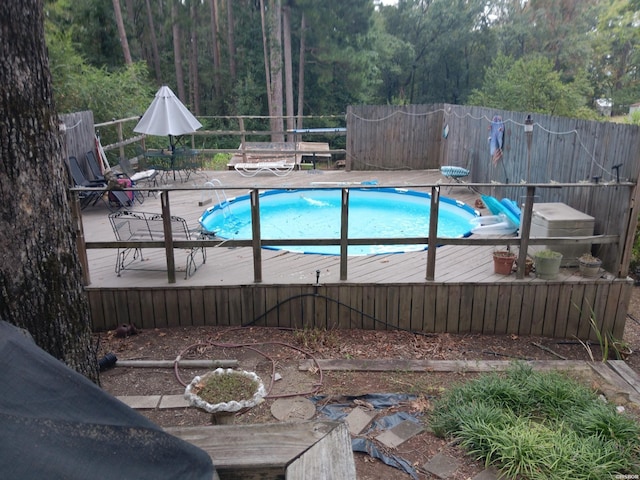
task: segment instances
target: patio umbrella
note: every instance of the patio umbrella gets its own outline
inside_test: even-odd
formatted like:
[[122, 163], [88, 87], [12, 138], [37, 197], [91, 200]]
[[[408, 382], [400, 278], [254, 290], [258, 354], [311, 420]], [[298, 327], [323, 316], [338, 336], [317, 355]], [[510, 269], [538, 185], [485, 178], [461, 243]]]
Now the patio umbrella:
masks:
[[170, 88], [166, 86], [162, 86], [155, 95], [155, 98], [139, 121], [134, 130], [134, 132], [157, 136], [169, 136], [170, 143], [172, 150], [174, 146], [174, 137], [179, 137], [182, 135], [192, 133], [196, 130], [202, 127], [202, 125], [183, 104]]

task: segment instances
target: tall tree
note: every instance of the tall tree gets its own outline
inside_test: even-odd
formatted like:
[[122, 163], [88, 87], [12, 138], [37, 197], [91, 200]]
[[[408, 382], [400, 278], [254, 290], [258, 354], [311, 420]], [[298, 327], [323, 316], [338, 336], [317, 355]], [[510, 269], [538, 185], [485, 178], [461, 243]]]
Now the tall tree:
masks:
[[591, 96], [589, 85], [584, 75], [571, 82], [563, 81], [561, 74], [553, 69], [553, 62], [539, 53], [515, 60], [509, 57], [498, 55], [491, 66], [487, 70], [482, 88], [473, 92], [469, 99], [470, 104], [507, 110], [544, 113], [559, 116], [587, 116], [592, 113], [584, 109], [586, 102]]
[[628, 112], [630, 104], [636, 103], [640, 97], [640, 30], [638, 26], [638, 19], [640, 8], [640, 1], [615, 0], [608, 3], [605, 10], [599, 20], [597, 30], [593, 36], [594, 55], [591, 60], [591, 72], [599, 97], [608, 97], [614, 99], [614, 111], [619, 114]]
[[399, 86], [407, 92], [408, 103], [429, 103], [438, 102], [463, 103], [472, 89], [481, 85], [481, 77], [476, 73], [487, 65], [496, 54], [495, 43], [488, 25], [488, 11], [485, 7], [485, 0], [402, 0], [396, 9], [388, 9], [387, 32], [410, 46], [413, 56], [404, 84]]
[[150, 0], [145, 0], [145, 6], [147, 18], [147, 27], [149, 43], [151, 44], [152, 60], [153, 68], [157, 85], [162, 85], [162, 77], [160, 63], [160, 59], [158, 47], [158, 43], [155, 31], [155, 24], [151, 7]]
[[126, 31], [122, 14], [119, 0], [112, 0], [113, 4], [116, 22], [118, 29], [118, 33], [124, 56], [125, 64], [130, 66], [133, 62], [130, 51]]
[[199, 70], [198, 63], [199, 59], [198, 50], [198, 21], [199, 17], [198, 12], [198, 7], [199, 3], [192, 0], [190, 3], [190, 41], [189, 56], [190, 92], [190, 103], [194, 110], [194, 114], [200, 116], [200, 93]]
[[229, 69], [229, 73], [232, 81], [235, 81], [237, 76], [236, 65], [235, 29], [235, 23], [233, 7], [233, 0], [227, 0], [227, 41], [228, 47]]
[[82, 286], [81, 268], [75, 243], [75, 232], [67, 196], [67, 176], [64, 166], [63, 147], [52, 96], [51, 80], [45, 44], [43, 7], [42, 0], [23, 0], [19, 2], [0, 2], [0, 56], [5, 61], [0, 73], [0, 153], [0, 215], [5, 227], [0, 229], [0, 245], [2, 260], [0, 264], [0, 319], [27, 329], [40, 347], [94, 381], [98, 381], [97, 360], [91, 342], [91, 324], [87, 298]]
[[187, 103], [185, 91], [184, 78], [182, 63], [182, 59], [181, 32], [179, 16], [178, 4], [177, 0], [171, 0], [171, 19], [173, 38], [174, 65], [178, 97], [183, 103]]
[[299, 70], [298, 75], [298, 100], [297, 113], [298, 119], [297, 128], [302, 128], [303, 126], [304, 105], [305, 79], [305, 53], [306, 45], [305, 41], [306, 21], [304, 10], [301, 15], [300, 28], [300, 36], [299, 59], [298, 66]]
[[271, 138], [273, 142], [280, 142], [284, 141], [283, 104], [283, 66], [282, 43], [282, 13], [281, 0], [269, 0], [267, 11], [266, 35], [263, 35], [263, 39], [266, 43], [266, 52], [268, 53], [267, 90], [270, 99], [269, 106], [269, 111], [271, 130], [272, 131]]
[[292, 58], [291, 35], [291, 7], [289, 4], [285, 4], [282, 11], [283, 27], [284, 59], [285, 85], [285, 94], [286, 114], [287, 130], [290, 130], [294, 128], [294, 121], [293, 88], [293, 75]]
[[218, 39], [219, 31], [219, 23], [218, 0], [210, 0], [210, 17], [212, 41], [213, 64], [214, 92], [217, 97], [221, 97], [222, 93], [220, 74], [221, 67], [220, 52], [220, 47]]

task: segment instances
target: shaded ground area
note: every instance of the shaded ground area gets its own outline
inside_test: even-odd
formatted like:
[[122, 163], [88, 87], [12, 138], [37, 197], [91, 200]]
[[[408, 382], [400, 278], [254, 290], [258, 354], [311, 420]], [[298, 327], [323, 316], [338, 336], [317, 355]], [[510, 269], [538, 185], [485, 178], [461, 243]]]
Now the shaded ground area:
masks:
[[[281, 397], [325, 395], [324, 403], [344, 402], [343, 396], [356, 396], [371, 393], [401, 393], [416, 394], [416, 399], [387, 410], [409, 412], [422, 418], [428, 413], [434, 401], [446, 388], [478, 375], [464, 372], [429, 372], [411, 373], [401, 370], [389, 372], [323, 371], [315, 367], [302, 371], [298, 367], [302, 360], [327, 359], [520, 360], [590, 360], [592, 355], [597, 362], [603, 358], [598, 344], [590, 344], [591, 352], [575, 339], [560, 340], [538, 337], [465, 335], [422, 335], [396, 331], [324, 330], [293, 331], [259, 327], [245, 328], [194, 327], [190, 328], [144, 330], [123, 338], [118, 337], [114, 331], [97, 335], [100, 356], [112, 351], [120, 360], [173, 360], [178, 356], [184, 359], [238, 359], [240, 368], [257, 373], [265, 382], [270, 397], [262, 404], [236, 417], [236, 423], [265, 423], [278, 421], [271, 413], [272, 404]], [[103, 388], [114, 395], [156, 395], [183, 394], [185, 384], [196, 375], [204, 373], [204, 369], [138, 368], [115, 367], [102, 373], [101, 379]], [[400, 445], [392, 452], [413, 464], [423, 479], [437, 478], [421, 470], [421, 465], [438, 453], [446, 453], [462, 460], [454, 478], [470, 478], [482, 471], [483, 466], [466, 457], [456, 446], [425, 431]], [[209, 425], [211, 414], [192, 408], [141, 410], [143, 414], [163, 427]], [[640, 289], [636, 288], [633, 293], [624, 338], [634, 352], [625, 360], [636, 373], [640, 373]], [[355, 454], [359, 479], [411, 478], [410, 476], [362, 454]], [[625, 399], [593, 376], [582, 379], [616, 403], [626, 404]], [[633, 405], [628, 404], [627, 409], [638, 415]], [[273, 373], [282, 378], [271, 383]]]

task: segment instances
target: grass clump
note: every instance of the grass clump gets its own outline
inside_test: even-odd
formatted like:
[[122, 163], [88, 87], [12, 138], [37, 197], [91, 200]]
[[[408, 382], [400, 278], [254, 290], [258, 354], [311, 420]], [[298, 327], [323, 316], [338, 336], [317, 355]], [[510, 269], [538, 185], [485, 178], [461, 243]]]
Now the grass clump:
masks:
[[476, 458], [499, 468], [504, 477], [536, 480], [549, 479], [594, 479], [613, 478], [617, 475], [635, 475], [640, 473], [640, 424], [631, 418], [616, 411], [615, 406], [604, 402], [586, 387], [556, 372], [534, 372], [530, 366], [516, 362], [505, 374], [487, 374], [450, 390], [436, 402], [431, 418], [431, 427], [436, 436], [459, 438], [463, 448]]
[[194, 386], [193, 393], [197, 395], [210, 404], [227, 403], [233, 401], [251, 400], [258, 389], [259, 385], [257, 381], [241, 373], [235, 372], [228, 372], [230, 373], [206, 375]]

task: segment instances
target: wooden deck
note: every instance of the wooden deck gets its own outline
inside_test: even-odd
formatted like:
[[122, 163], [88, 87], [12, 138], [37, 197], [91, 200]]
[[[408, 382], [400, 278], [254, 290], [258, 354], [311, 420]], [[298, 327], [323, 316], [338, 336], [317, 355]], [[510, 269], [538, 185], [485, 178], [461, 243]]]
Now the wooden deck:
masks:
[[[247, 247], [229, 248], [222, 246], [207, 249], [207, 261], [190, 279], [178, 274], [176, 284], [168, 284], [164, 251], [145, 250], [145, 266], [161, 271], [123, 271], [121, 278], [115, 275], [116, 250], [88, 250], [90, 282], [88, 288], [95, 330], [110, 329], [122, 323], [133, 323], [142, 328], [195, 325], [244, 325], [254, 322], [259, 325], [295, 327], [346, 328], [399, 328], [429, 332], [508, 334], [535, 334], [559, 337], [595, 338], [590, 323], [590, 313], [594, 313], [598, 327], [621, 339], [632, 285], [628, 279], [618, 279], [608, 273], [597, 279], [582, 278], [575, 268], [564, 268], [556, 281], [546, 281], [530, 276], [522, 280], [493, 273], [492, 246], [446, 246], [436, 249], [435, 281], [426, 282], [427, 252], [348, 257], [347, 280], [340, 280], [339, 257], [262, 249], [262, 282], [254, 283], [253, 251]], [[357, 172], [319, 170], [315, 171], [295, 171], [285, 177], [276, 177], [267, 173], [247, 178], [234, 171], [200, 172], [190, 179], [189, 186], [199, 186], [215, 178], [221, 182], [228, 198], [247, 193], [250, 188], [293, 188], [312, 185], [316, 182], [335, 183], [337, 187], [377, 180], [379, 185], [406, 188], [447, 180], [437, 171]], [[193, 228], [210, 200], [196, 190], [170, 193], [170, 214], [184, 217]], [[82, 211], [84, 234], [87, 242], [114, 240], [105, 205], [99, 205]], [[472, 205], [478, 196], [463, 186], [446, 184], [442, 194]], [[134, 210], [160, 213], [160, 196], [148, 197], [142, 205], [135, 203]], [[176, 251], [176, 266], [183, 266], [184, 256]]]

